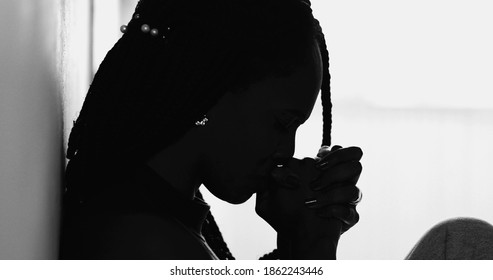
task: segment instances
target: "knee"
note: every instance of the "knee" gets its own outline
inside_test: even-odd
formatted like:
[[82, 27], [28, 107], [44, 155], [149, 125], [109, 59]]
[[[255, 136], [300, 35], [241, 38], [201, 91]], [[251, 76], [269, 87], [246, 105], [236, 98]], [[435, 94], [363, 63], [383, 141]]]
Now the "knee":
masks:
[[457, 217], [459, 218], [454, 218], [443, 221], [438, 224], [431, 229], [431, 232], [438, 232], [445, 233], [448, 235], [458, 233], [466, 234], [470, 232], [477, 234], [483, 233], [484, 234], [493, 234], [493, 226], [487, 222], [483, 220], [475, 218], [465, 217]]
[[418, 243], [408, 256], [409, 259], [493, 259], [493, 226], [487, 222], [476, 218], [453, 218], [442, 222], [433, 227]]

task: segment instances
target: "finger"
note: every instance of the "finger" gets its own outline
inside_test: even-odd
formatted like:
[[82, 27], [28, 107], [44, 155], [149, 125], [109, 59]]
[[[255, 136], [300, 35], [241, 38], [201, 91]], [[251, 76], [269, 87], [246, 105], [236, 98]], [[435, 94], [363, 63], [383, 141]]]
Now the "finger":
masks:
[[331, 148], [328, 146], [322, 146], [319, 150], [317, 154], [315, 159], [318, 161], [323, 160], [321, 159], [333, 152], [342, 148], [342, 146], [336, 145], [335, 145]]
[[317, 154], [317, 157], [321, 158], [332, 152], [333, 152], [342, 148], [342, 146], [338, 145], [334, 145], [331, 149], [329, 146], [323, 145], [319, 150]]
[[331, 152], [333, 152], [337, 150], [344, 148], [343, 147], [339, 145], [334, 145], [331, 150]]
[[329, 188], [334, 185], [338, 183], [351, 184], [356, 184], [359, 179], [360, 175], [362, 171], [362, 166], [360, 162], [354, 161], [340, 164], [330, 169], [323, 171], [319, 177], [314, 180], [311, 184], [310, 188], [315, 191]]
[[305, 205], [309, 207], [309, 208], [318, 209], [325, 207], [329, 205], [341, 204], [356, 205], [361, 201], [362, 196], [361, 192], [358, 187], [354, 186], [346, 186], [333, 189], [327, 192], [322, 195], [309, 199], [305, 200]]
[[294, 173], [287, 167], [281, 166], [277, 166], [271, 173], [271, 175], [275, 182], [280, 186], [289, 189], [295, 189], [299, 187], [300, 185], [300, 179], [298, 175]]
[[358, 147], [351, 147], [343, 148], [337, 145], [334, 149], [318, 162], [317, 167], [324, 169], [330, 168], [331, 167], [342, 162], [353, 161], [358, 161], [362, 158], [363, 154], [362, 150]]
[[362, 150], [358, 147], [350, 147], [346, 148], [342, 148], [332, 151], [323, 158], [317, 163], [317, 167], [324, 169], [327, 169], [332, 167], [343, 162], [354, 161], [358, 161], [362, 159], [363, 154]]
[[322, 218], [336, 218], [342, 221], [343, 225], [343, 232], [349, 229], [359, 222], [360, 217], [355, 207], [350, 205], [334, 205], [323, 208], [317, 210], [317, 215]]

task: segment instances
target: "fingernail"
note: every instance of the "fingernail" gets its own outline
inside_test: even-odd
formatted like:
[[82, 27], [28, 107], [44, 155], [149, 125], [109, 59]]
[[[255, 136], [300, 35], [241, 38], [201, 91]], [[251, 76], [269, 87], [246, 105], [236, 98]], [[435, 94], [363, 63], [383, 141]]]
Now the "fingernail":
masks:
[[305, 205], [310, 208], [316, 207], [315, 206], [317, 202], [317, 200], [315, 199], [312, 199], [305, 201]]

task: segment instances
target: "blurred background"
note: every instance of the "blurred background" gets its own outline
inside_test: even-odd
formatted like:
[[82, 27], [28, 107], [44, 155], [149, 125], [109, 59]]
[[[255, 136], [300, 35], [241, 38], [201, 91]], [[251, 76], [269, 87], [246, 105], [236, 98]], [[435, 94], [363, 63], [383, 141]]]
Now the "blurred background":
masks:
[[[364, 168], [359, 185], [365, 195], [358, 209], [362, 218], [355, 227], [341, 237], [338, 254], [339, 259], [402, 259], [425, 232], [436, 223], [452, 217], [476, 217], [493, 223], [492, 184], [489, 180], [493, 170], [489, 160], [493, 155], [493, 32], [492, 3], [486, 0], [346, 1], [312, 0], [312, 7], [324, 30], [330, 54], [333, 102], [333, 144], [361, 147], [365, 153], [362, 161]], [[63, 153], [72, 123], [77, 116], [93, 75], [107, 52], [121, 35], [118, 28], [130, 20], [137, 0], [1, 0], [0, 5], [0, 37], [0, 215], [0, 259], [56, 259], [60, 186], [64, 164]], [[275, 232], [254, 213], [254, 197], [243, 205], [230, 205], [215, 198], [206, 191], [205, 196], [232, 252], [239, 259], [255, 259], [275, 248]], [[314, 156], [320, 146], [322, 122], [321, 106], [318, 102], [309, 121], [300, 128], [297, 138], [296, 157]]]

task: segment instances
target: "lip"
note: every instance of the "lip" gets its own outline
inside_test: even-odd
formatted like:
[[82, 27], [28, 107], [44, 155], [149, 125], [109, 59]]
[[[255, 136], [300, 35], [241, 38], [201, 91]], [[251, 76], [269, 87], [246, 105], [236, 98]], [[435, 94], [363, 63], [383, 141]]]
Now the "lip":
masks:
[[256, 182], [254, 190], [255, 192], [264, 191], [271, 185], [270, 182], [272, 177], [271, 176], [272, 170], [274, 169], [275, 165], [274, 160], [270, 157], [266, 159], [260, 164], [259, 163], [257, 170], [254, 180]]

